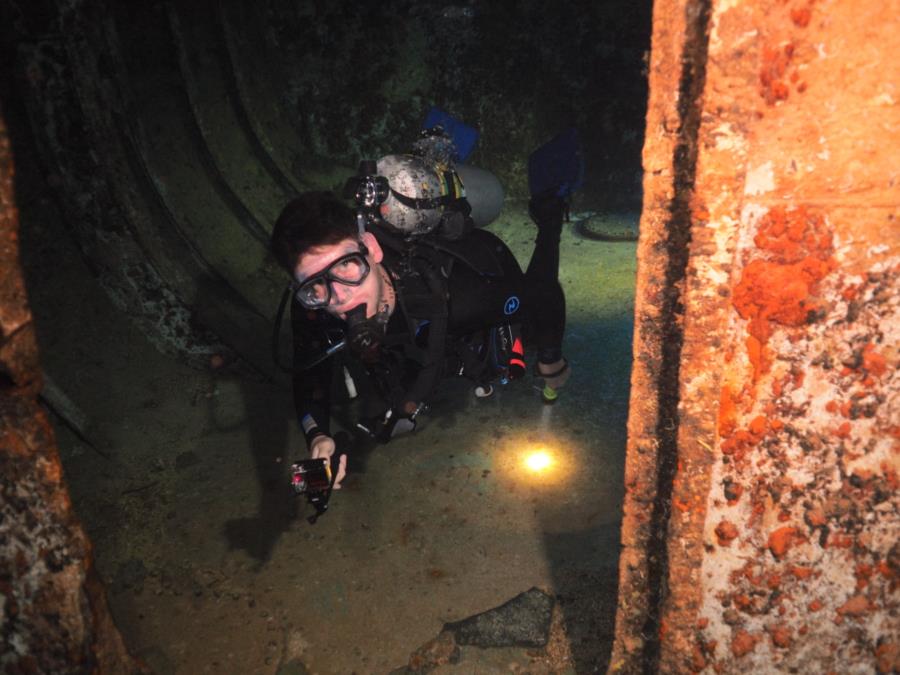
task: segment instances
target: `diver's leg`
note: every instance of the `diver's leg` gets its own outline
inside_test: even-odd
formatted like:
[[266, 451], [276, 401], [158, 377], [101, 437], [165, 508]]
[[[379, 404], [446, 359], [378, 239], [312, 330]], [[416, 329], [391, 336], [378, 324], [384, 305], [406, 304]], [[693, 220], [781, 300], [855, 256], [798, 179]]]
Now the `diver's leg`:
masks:
[[570, 371], [562, 353], [562, 344], [566, 319], [565, 296], [558, 278], [559, 266], [559, 250], [565, 203], [560, 197], [552, 196], [533, 197], [529, 203], [529, 212], [538, 229], [534, 250], [525, 275], [532, 321], [534, 341], [538, 349], [537, 373], [545, 378], [545, 384], [554, 389], [560, 388], [568, 378]]

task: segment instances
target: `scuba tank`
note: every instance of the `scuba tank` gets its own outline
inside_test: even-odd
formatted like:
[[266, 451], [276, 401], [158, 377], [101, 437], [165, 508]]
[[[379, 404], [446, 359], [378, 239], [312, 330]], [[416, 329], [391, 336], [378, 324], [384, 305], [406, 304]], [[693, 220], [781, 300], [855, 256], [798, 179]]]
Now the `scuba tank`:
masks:
[[453, 142], [439, 125], [424, 131], [410, 154], [390, 154], [375, 160], [361, 160], [356, 176], [349, 177], [344, 187], [343, 196], [356, 202], [362, 220], [367, 225], [376, 223], [405, 237], [415, 237], [431, 233], [446, 239], [457, 239], [475, 227], [483, 227], [497, 218], [503, 206], [504, 191], [497, 177], [489, 171], [476, 167], [454, 163], [455, 150]]

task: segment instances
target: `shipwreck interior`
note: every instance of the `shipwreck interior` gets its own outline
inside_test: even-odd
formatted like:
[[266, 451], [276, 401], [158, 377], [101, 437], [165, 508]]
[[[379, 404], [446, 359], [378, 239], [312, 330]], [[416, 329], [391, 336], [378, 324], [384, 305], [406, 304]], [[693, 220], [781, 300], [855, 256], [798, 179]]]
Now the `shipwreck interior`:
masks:
[[[403, 666], [447, 624], [489, 610], [537, 586], [553, 604], [553, 643], [539, 654], [500, 636], [461, 656], [459, 668], [603, 668], [612, 642], [630, 360], [635, 260], [651, 3], [544, 3], [273, 2], [7, 3], [4, 9], [4, 108], [15, 160], [15, 200], [19, 210], [21, 261], [40, 351], [44, 385], [73, 507], [92, 543], [95, 566], [128, 651], [156, 672], [386, 672]], [[566, 352], [574, 373], [557, 406], [544, 407], [530, 375], [482, 401], [462, 382], [447, 382], [414, 435], [373, 449], [353, 434], [354, 407], [341, 408], [351, 475], [319, 523], [308, 524], [309, 507], [290, 493], [288, 467], [306, 451], [291, 404], [290, 379], [273, 366], [270, 345], [275, 312], [287, 278], [267, 250], [269, 231], [290, 197], [307, 189], [340, 190], [360, 160], [410, 150], [432, 105], [477, 129], [479, 138], [468, 163], [494, 172], [506, 191], [503, 212], [490, 226], [526, 265], [536, 232], [527, 215], [529, 153], [567, 127], [578, 128], [586, 161], [583, 188], [575, 194], [563, 236], [561, 274], [568, 301]], [[554, 467], [532, 475], [521, 462], [535, 448], [550, 451]], [[286, 321], [281, 344], [291, 344]]]
[[[900, 0], [660, 0], [640, 2], [384, 2], [10, 0], [0, 4], [0, 576], [3, 670], [20, 673], [595, 673], [900, 673], [900, 205], [896, 157], [900, 154]], [[499, 215], [486, 226], [526, 265], [537, 233], [528, 213], [528, 155], [564, 130], [577, 129], [585, 168], [561, 236], [559, 277], [567, 299], [564, 352], [573, 372], [552, 406], [531, 372], [480, 399], [464, 379], [445, 380], [414, 433], [378, 446], [357, 429], [363, 405], [342, 376], [335, 380], [337, 443], [350, 457], [350, 474], [321, 518], [290, 490], [291, 464], [306, 453], [287, 376], [272, 364], [273, 336], [287, 359], [290, 331], [272, 324], [287, 280], [266, 245], [284, 203], [303, 190], [339, 190], [361, 160], [409, 150], [434, 107], [478, 131], [469, 164], [494, 174], [506, 194]]]

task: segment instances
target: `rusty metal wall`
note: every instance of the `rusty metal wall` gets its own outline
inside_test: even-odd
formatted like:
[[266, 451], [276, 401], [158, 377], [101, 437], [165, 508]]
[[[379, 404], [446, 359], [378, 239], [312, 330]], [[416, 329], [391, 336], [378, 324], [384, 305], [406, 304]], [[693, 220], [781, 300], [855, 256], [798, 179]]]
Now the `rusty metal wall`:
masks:
[[[645, 164], [645, 208], [641, 225], [635, 352], [617, 634], [611, 672], [893, 672], [900, 666], [897, 578], [900, 571], [900, 500], [896, 494], [900, 464], [900, 355], [900, 234], [896, 158], [900, 147], [898, 2], [723, 1], [656, 3]], [[687, 237], [672, 245], [673, 232], [688, 213]]]
[[141, 671], [127, 652], [109, 614], [103, 589], [93, 570], [90, 543], [72, 509], [52, 429], [45, 410], [37, 403], [42, 382], [36, 336], [19, 263], [18, 249], [19, 219], [14, 197], [14, 168], [11, 145], [4, 119], [0, 113], [0, 595], [3, 640], [0, 649], [0, 666], [6, 673], [128, 673]]

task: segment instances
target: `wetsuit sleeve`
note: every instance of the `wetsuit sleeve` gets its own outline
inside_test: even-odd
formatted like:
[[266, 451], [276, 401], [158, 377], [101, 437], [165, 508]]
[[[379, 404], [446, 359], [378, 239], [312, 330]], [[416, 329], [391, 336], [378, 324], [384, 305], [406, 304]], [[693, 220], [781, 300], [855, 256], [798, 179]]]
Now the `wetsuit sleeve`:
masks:
[[293, 299], [291, 307], [291, 319], [293, 343], [293, 400], [298, 421], [304, 433], [308, 446], [316, 436], [324, 434], [330, 435], [331, 385], [335, 359], [329, 358], [307, 370], [301, 370], [302, 365], [327, 347], [325, 319], [317, 312], [310, 312]]

